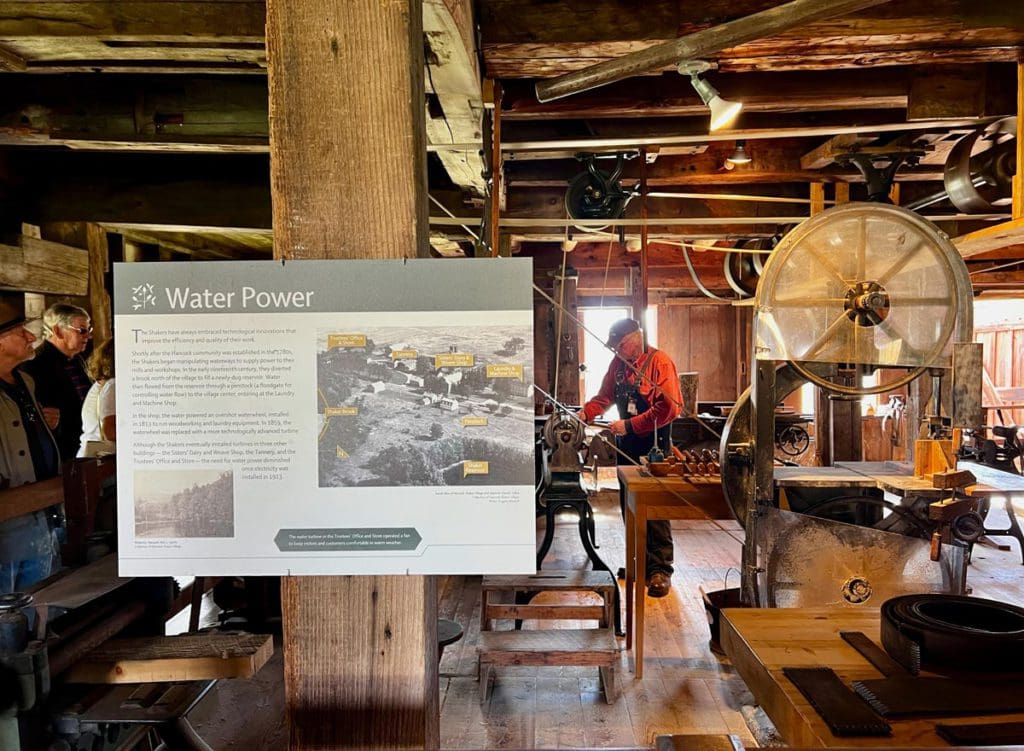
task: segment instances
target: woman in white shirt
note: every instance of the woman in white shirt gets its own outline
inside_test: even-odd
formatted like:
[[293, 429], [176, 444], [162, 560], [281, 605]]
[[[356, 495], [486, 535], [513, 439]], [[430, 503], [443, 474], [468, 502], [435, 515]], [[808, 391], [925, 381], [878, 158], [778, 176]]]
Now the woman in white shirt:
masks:
[[83, 430], [78, 457], [85, 456], [88, 442], [106, 441], [111, 443], [111, 450], [116, 439], [116, 419], [113, 340], [109, 339], [101, 345], [95, 348], [87, 363], [87, 373], [94, 381], [85, 398], [82, 409], [82, 420]]

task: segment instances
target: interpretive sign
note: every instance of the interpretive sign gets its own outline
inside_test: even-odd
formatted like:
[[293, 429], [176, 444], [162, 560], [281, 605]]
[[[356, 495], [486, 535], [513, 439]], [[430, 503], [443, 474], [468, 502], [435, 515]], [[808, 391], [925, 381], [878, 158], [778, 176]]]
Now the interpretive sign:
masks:
[[533, 572], [535, 565], [532, 267], [528, 259], [195, 263], [115, 263], [114, 284], [118, 459], [118, 523], [121, 575], [454, 574]]

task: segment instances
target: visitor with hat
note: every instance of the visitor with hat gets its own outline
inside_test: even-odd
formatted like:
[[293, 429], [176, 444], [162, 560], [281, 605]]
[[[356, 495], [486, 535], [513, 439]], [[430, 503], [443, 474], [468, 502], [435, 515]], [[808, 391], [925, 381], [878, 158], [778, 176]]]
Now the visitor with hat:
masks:
[[[0, 292], [0, 487], [13, 487], [56, 476], [60, 467], [59, 450], [51, 429], [60, 417], [55, 410], [42, 408], [36, 400], [34, 380], [18, 367], [33, 357], [36, 338], [25, 326], [24, 293]], [[24, 589], [50, 575], [54, 552], [53, 541], [45, 512], [40, 510], [0, 522], [0, 594]]]

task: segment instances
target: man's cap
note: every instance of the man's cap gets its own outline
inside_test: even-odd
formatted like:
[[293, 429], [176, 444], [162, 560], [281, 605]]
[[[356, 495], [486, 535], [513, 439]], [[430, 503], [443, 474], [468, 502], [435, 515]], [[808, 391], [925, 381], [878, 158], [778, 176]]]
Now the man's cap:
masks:
[[25, 314], [25, 297], [24, 292], [0, 291], [0, 333], [22, 325], [27, 321]]
[[614, 323], [610, 328], [607, 343], [608, 348], [617, 346], [624, 337], [629, 334], [641, 329], [640, 323], [634, 319], [629, 318], [622, 319]]

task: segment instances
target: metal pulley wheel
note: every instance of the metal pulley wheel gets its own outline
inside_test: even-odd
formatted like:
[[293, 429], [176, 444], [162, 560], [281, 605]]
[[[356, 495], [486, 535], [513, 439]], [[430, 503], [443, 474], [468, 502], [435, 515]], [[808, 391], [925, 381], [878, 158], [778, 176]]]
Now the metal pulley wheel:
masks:
[[548, 447], [553, 450], [557, 449], [563, 446], [581, 447], [585, 439], [585, 430], [582, 423], [569, 414], [563, 412], [553, 414], [548, 418], [543, 427], [543, 437]]
[[[961, 256], [945, 234], [913, 212], [898, 207], [879, 204], [852, 203], [830, 209], [806, 221], [784, 237], [765, 264], [756, 297], [755, 335], [757, 359], [789, 361], [802, 377], [829, 391], [849, 395], [863, 395], [890, 391], [915, 379], [930, 367], [949, 367], [953, 342], [971, 337], [973, 296], [969, 276]], [[873, 387], [845, 386], [816, 375], [806, 364], [811, 362], [873, 365], [908, 368], [912, 371], [897, 381]]]
[[[757, 285], [763, 266], [762, 254], [725, 253], [724, 266], [724, 274], [729, 287], [741, 297], [748, 298], [755, 294]], [[763, 243], [759, 240], [740, 239], [733, 246], [737, 249], [761, 249]]]
[[991, 213], [999, 210], [997, 202], [1009, 199], [1012, 191], [1012, 179], [1016, 171], [1016, 117], [1007, 117], [969, 134], [960, 139], [949, 153], [944, 170], [944, 186], [951, 202], [959, 210], [966, 213]]
[[[564, 198], [565, 209], [569, 217], [575, 219], [617, 219], [623, 216], [626, 206], [637, 193], [634, 189], [624, 189], [619, 179], [623, 169], [625, 156], [621, 154], [616, 155], [616, 165], [612, 173], [606, 173], [595, 165], [596, 154], [577, 155], [586, 165], [587, 169], [570, 180]], [[582, 232], [592, 232], [607, 229], [607, 224], [599, 227], [577, 227]]]

